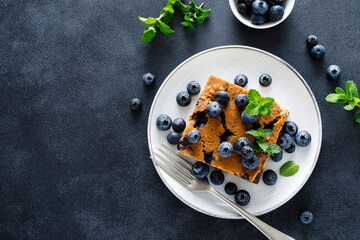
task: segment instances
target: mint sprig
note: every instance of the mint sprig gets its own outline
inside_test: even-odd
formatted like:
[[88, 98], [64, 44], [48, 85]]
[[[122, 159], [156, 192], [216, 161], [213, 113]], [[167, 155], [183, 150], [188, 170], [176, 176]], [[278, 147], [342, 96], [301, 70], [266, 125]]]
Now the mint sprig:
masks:
[[[345, 103], [344, 109], [349, 111], [353, 110], [356, 106], [360, 108], [360, 100], [356, 84], [352, 81], [347, 81], [345, 85], [345, 92], [342, 88], [338, 87], [335, 89], [335, 93], [330, 94], [324, 99], [328, 102], [335, 103]], [[358, 110], [354, 115], [354, 121], [360, 123], [360, 110]]]
[[299, 166], [293, 161], [289, 161], [282, 165], [282, 167], [280, 169], [280, 174], [283, 176], [287, 177], [292, 176], [298, 172], [299, 168]]
[[261, 97], [260, 93], [254, 89], [251, 89], [248, 94], [249, 103], [245, 109], [245, 113], [249, 115], [257, 115], [259, 114], [268, 116], [272, 114], [271, 107], [272, 107], [274, 103], [274, 99], [270, 97]]
[[262, 140], [267, 136], [268, 136], [272, 135], [273, 131], [274, 130], [269, 129], [265, 129], [261, 127], [256, 130], [252, 129], [246, 132], [246, 133], [255, 137], [256, 139], [255, 143], [253, 147], [254, 150], [260, 152], [266, 152], [272, 155], [280, 152], [282, 150], [281, 149], [278, 145], [274, 144], [268, 144], [267, 141]]
[[204, 21], [210, 14], [211, 9], [206, 10], [202, 8], [203, 3], [199, 6], [196, 5], [193, 0], [190, 0], [189, 4], [185, 4], [180, 1], [182, 0], [168, 0], [167, 5], [162, 9], [158, 18], [148, 17], [150, 18], [145, 18], [138, 16], [138, 19], [142, 22], [149, 25], [144, 31], [142, 37], [142, 41], [146, 42], [150, 42], [154, 37], [156, 35], [156, 31], [155, 27], [157, 27], [160, 31], [166, 35], [174, 33], [175, 31], [171, 29], [168, 24], [172, 21], [174, 12], [174, 5], [183, 12], [185, 21], [181, 22], [183, 26], [193, 30], [196, 30], [193, 24], [195, 21], [199, 24], [203, 23]]

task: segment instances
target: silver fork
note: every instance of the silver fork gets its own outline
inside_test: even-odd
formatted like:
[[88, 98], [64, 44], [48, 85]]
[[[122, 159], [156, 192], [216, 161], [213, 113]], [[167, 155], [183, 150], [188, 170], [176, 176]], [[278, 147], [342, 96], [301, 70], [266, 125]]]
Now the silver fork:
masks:
[[[157, 153], [154, 153], [155, 157], [149, 156], [159, 167], [180, 184], [186, 188], [191, 191], [198, 192], [209, 192], [216, 196], [231, 206], [234, 210], [248, 221], [264, 234], [264, 235], [270, 239], [283, 240], [287, 240], [294, 239], [267, 224], [251, 214], [224, 196], [218, 191], [211, 187], [207, 178], [203, 179], [199, 179], [192, 176], [191, 171], [192, 165], [179, 155], [167, 146], [163, 144], [161, 144], [164, 149], [158, 148], [158, 151], [162, 153], [168, 160], [167, 161], [164, 157]], [[176, 158], [170, 155], [168, 152], [176, 154]], [[161, 161], [157, 160], [161, 158]]]

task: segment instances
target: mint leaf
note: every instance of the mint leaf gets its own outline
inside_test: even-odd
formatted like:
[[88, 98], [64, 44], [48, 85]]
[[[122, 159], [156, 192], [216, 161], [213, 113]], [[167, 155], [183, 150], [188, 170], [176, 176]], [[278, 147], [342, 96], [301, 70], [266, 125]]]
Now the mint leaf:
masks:
[[272, 107], [274, 103], [274, 99], [270, 97], [264, 97], [266, 98], [261, 98], [260, 102], [260, 106], [263, 107], [270, 108]]
[[204, 22], [204, 17], [200, 16], [195, 16], [195, 18], [198, 24], [199, 23], [200, 24]]
[[[353, 81], [347, 81], [345, 85], [345, 92], [348, 99], [352, 100], [353, 99], [353, 95], [354, 89], [353, 91], [354, 86], [352, 85], [354, 85]], [[356, 86], [355, 87], [356, 89]]]
[[354, 99], [354, 97], [358, 98], [359, 97], [357, 87], [355, 83], [353, 83], [350, 89], [350, 90]]
[[280, 173], [281, 175], [286, 177], [291, 176], [292, 176], [298, 172], [299, 168], [299, 166], [293, 161], [289, 161], [287, 162], [283, 165], [282, 166], [280, 169]]
[[359, 110], [354, 114], [354, 118], [355, 122], [360, 123], [360, 110]]
[[277, 153], [281, 152], [281, 147], [275, 144], [269, 144], [267, 151], [268, 153], [272, 155]]
[[140, 21], [145, 23], [146, 24], [154, 24], [157, 20], [154, 18], [153, 17], [145, 18], [138, 16], [138, 18]]
[[207, 10], [201, 9], [203, 8], [198, 8], [198, 11], [201, 17], [202, 16], [204, 18], [208, 17], [210, 15], [211, 9]]
[[183, 27], [188, 27], [190, 29], [195, 30], [195, 28], [191, 22], [183, 21], [185, 22], [181, 22], [181, 25], [185, 26]]
[[343, 94], [330, 94], [324, 99], [328, 102], [337, 103], [346, 103], [348, 101], [345, 95]]
[[263, 106], [260, 106], [259, 109], [259, 114], [267, 116], [271, 115], [272, 112], [271, 109]]
[[178, 0], [168, 0], [169, 3], [173, 4]]
[[338, 94], [345, 94], [344, 90], [342, 88], [338, 87], [336, 87], [335, 92]]
[[256, 144], [255, 144], [251, 147], [255, 150], [254, 151], [258, 152], [262, 152], [262, 149]]
[[249, 102], [259, 102], [261, 100], [261, 96], [259, 92], [254, 89], [251, 89], [248, 94], [248, 98]]
[[164, 13], [165, 12], [174, 13], [174, 11], [173, 6], [169, 3], [161, 10], [160, 14]]
[[248, 131], [245, 133], [253, 136], [256, 138], [261, 138], [261, 137], [257, 130], [254, 130], [252, 129]]
[[254, 102], [250, 102], [246, 108], [245, 111], [246, 114], [251, 115], [258, 115], [259, 113], [259, 108], [258, 103]]
[[190, 7], [192, 6], [184, 4], [180, 1], [178, 1], [177, 0], [176, 5], [180, 10], [186, 12], [184, 11], [188, 11], [192, 8]]
[[344, 106], [344, 109], [349, 111], [353, 110], [356, 105], [355, 102], [350, 102], [348, 105]]
[[354, 100], [356, 104], [360, 103], [360, 98], [355, 97]]
[[170, 23], [172, 21], [173, 17], [173, 13], [168, 12], [168, 13], [163, 16], [160, 20], [166, 24]]
[[176, 32], [174, 31], [170, 28], [170, 27], [160, 20], [158, 20], [156, 24], [156, 25], [162, 33], [166, 34], [170, 34]]
[[190, 12], [187, 12], [184, 16], [185, 21], [190, 22], [194, 22], [194, 18], [193, 20], [194, 14]]
[[273, 131], [274, 130], [268, 129], [264, 129], [263, 132], [263, 137], [269, 136], [272, 135]]
[[256, 141], [258, 145], [262, 150], [262, 152], [265, 152], [268, 148], [268, 143], [265, 141]]
[[150, 42], [153, 38], [155, 36], [156, 32], [155, 28], [151, 26], [148, 27], [148, 29], [147, 27], [143, 33], [142, 40], [144, 42]]
[[[170, 23], [172, 21], [173, 17], [174, 10], [172, 5], [169, 3], [161, 10], [160, 14], [162, 14], [166, 12], [168, 12], [162, 17], [161, 18], [160, 20], [166, 24]], [[176, 1], [177, 0], [174, 0], [174, 4]]]

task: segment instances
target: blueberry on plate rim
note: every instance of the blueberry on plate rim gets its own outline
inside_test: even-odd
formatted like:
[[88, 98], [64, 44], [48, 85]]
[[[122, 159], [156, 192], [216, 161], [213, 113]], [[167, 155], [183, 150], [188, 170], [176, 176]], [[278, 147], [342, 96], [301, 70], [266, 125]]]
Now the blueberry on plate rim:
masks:
[[202, 162], [198, 161], [192, 167], [192, 175], [196, 177], [197, 178], [202, 179], [206, 178], [209, 172], [209, 166], [206, 164]]
[[248, 159], [246, 158], [242, 158], [242, 163], [245, 168], [251, 170], [256, 168], [259, 164], [259, 160], [257, 156], [257, 155], [254, 154], [252, 158]]
[[210, 181], [215, 185], [219, 185], [223, 184], [224, 180], [224, 174], [219, 170], [214, 170], [210, 175]]
[[303, 147], [305, 147], [310, 144], [311, 140], [311, 134], [304, 130], [300, 131], [296, 134], [295, 139], [295, 143], [300, 146]]
[[222, 142], [219, 146], [218, 151], [220, 156], [224, 158], [227, 158], [231, 156], [233, 152], [233, 147], [231, 143], [227, 142]]
[[296, 149], [296, 147], [294, 143], [292, 141], [291, 144], [289, 148], [288, 148], [284, 150], [288, 153], [293, 153]]
[[305, 211], [301, 213], [300, 216], [300, 221], [305, 224], [310, 224], [313, 220], [313, 214], [309, 211]]
[[237, 204], [241, 206], [243, 206], [247, 205], [250, 201], [250, 194], [245, 190], [240, 190], [235, 193], [234, 199], [236, 203]]
[[155, 79], [155, 75], [151, 73], [147, 73], [143, 75], [143, 80], [144, 84], [148, 86], [152, 85]]
[[262, 74], [259, 78], [259, 82], [261, 86], [266, 87], [267, 87], [272, 83], [272, 79], [270, 75], [268, 74]]
[[272, 170], [266, 170], [263, 174], [263, 180], [265, 184], [270, 186], [276, 184], [277, 180], [277, 178], [278, 178], [276, 173]]
[[130, 105], [130, 109], [133, 111], [140, 111], [142, 107], [142, 102], [141, 100], [137, 98], [133, 98], [132, 100], [131, 98]]
[[178, 144], [179, 140], [180, 140], [181, 136], [179, 133], [175, 132], [171, 132], [167, 135], [167, 139], [168, 143], [173, 144], [171, 145], [175, 145]]
[[165, 114], [160, 114], [162, 115], [159, 115], [156, 121], [156, 124], [158, 128], [159, 129], [163, 131], [169, 130], [172, 125], [172, 121], [170, 117], [169, 116]]
[[187, 85], [187, 90], [190, 95], [196, 95], [201, 91], [201, 87], [199, 83], [195, 81], [190, 81]]
[[225, 186], [224, 188], [226, 193], [229, 195], [233, 195], [237, 192], [237, 188], [236, 184], [232, 182], [228, 182]]
[[331, 79], [336, 80], [340, 78], [342, 72], [339, 66], [335, 65], [330, 65], [327, 69], [326, 71], [327, 75], [328, 78]]
[[230, 101], [230, 95], [225, 91], [217, 91], [215, 95], [217, 101], [221, 103], [225, 103], [224, 104]]
[[235, 78], [234, 80], [234, 84], [239, 85], [237, 86], [245, 87], [247, 85], [248, 81], [248, 79], [246, 75], [242, 74], [238, 74]]
[[173, 120], [172, 123], [172, 127], [175, 132], [179, 132], [179, 133], [183, 131], [184, 131], [184, 130], [186, 127], [186, 123], [184, 119], [180, 118], [177, 118]]
[[207, 112], [211, 117], [215, 117], [220, 115], [222, 111], [222, 107], [221, 107], [220, 103], [216, 102], [217, 101], [214, 101], [210, 102], [207, 106]]
[[194, 129], [189, 132], [187, 137], [190, 142], [193, 143], [197, 143], [199, 142], [201, 138], [201, 134], [198, 130]]
[[183, 91], [179, 93], [178, 93], [176, 97], [176, 99], [177, 103], [181, 106], [188, 106], [190, 104], [191, 100], [190, 94], [188, 92], [184, 91]]
[[289, 134], [290, 136], [294, 136], [297, 132], [298, 131], [298, 127], [296, 123], [292, 121], [286, 121], [284, 124], [284, 125], [282, 129], [283, 132]]

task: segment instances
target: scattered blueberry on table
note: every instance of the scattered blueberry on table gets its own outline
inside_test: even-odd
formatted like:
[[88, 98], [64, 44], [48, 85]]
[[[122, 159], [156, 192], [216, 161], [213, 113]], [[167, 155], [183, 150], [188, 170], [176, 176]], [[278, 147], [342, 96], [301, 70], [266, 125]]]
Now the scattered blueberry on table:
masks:
[[215, 185], [219, 185], [223, 184], [225, 177], [224, 179], [224, 174], [219, 170], [214, 170], [210, 175], [210, 181]]
[[295, 143], [300, 146], [303, 147], [304, 147], [310, 144], [311, 140], [311, 134], [304, 130], [300, 131], [296, 134], [295, 139]]
[[219, 146], [218, 151], [220, 156], [225, 157], [223, 158], [227, 158], [231, 156], [233, 152], [233, 147], [231, 143], [227, 142], [222, 142]]
[[179, 133], [183, 131], [184, 131], [184, 130], [186, 127], [186, 123], [184, 119], [180, 118], [175, 118], [177, 119], [174, 119], [172, 123], [172, 127], [174, 131]]
[[309, 35], [306, 40], [306, 42], [307, 46], [312, 48], [313, 47], [318, 44], [318, 40], [317, 36], [313, 35]]
[[170, 132], [167, 136], [167, 140], [170, 144], [174, 145], [178, 143], [181, 137], [181, 135], [179, 133], [175, 132]]
[[234, 100], [236, 105], [238, 106], [236, 107], [243, 108], [247, 106], [249, 102], [248, 97], [246, 94], [238, 94], [235, 98]]
[[152, 85], [155, 79], [155, 75], [151, 73], [147, 73], [143, 75], [143, 80], [144, 84], [148, 86]]
[[[248, 79], [246, 75], [242, 74], [238, 74], [235, 78], [234, 80], [234, 84], [238, 85], [242, 87], [245, 87], [247, 85], [248, 81]], [[244, 3], [243, 4], [246, 6]]]
[[130, 102], [130, 109], [133, 111], [140, 111], [142, 107], [142, 102], [141, 100], [137, 98], [133, 98]]
[[171, 118], [167, 115], [166, 114], [162, 114], [159, 116], [158, 117], [156, 121], [156, 124], [158, 128], [159, 129], [163, 131], [169, 130], [172, 125], [172, 121]]
[[181, 106], [188, 106], [190, 104], [191, 100], [190, 94], [188, 92], [184, 91], [183, 91], [179, 93], [178, 93], [176, 97], [176, 99], [177, 103]]
[[339, 66], [335, 65], [330, 65], [327, 69], [326, 71], [328, 78], [335, 80], [339, 79], [341, 75], [342, 72]]
[[251, 146], [251, 144], [249, 140], [245, 137], [241, 137], [237, 138], [234, 142], [233, 147], [236, 153], [241, 154], [241, 148], [245, 146]]
[[192, 175], [196, 177], [197, 178], [203, 179], [206, 178], [209, 172], [209, 166], [206, 164], [202, 162], [198, 161], [192, 167]]
[[309, 211], [305, 211], [301, 213], [300, 217], [300, 221], [305, 224], [310, 224], [313, 220], [313, 214]]
[[278, 162], [282, 160], [283, 154], [283, 150], [282, 150], [278, 153], [276, 153], [272, 155], [271, 154], [271, 158], [274, 162]]
[[207, 112], [211, 117], [215, 117], [220, 115], [222, 111], [222, 107], [221, 107], [220, 103], [216, 102], [217, 101], [214, 101], [210, 102], [207, 106]]
[[187, 86], [187, 90], [190, 95], [196, 95], [200, 92], [201, 88], [201, 87], [199, 83], [195, 81], [192, 81], [188, 83]]
[[255, 169], [259, 164], [259, 160], [257, 156], [257, 155], [254, 154], [252, 158], [248, 159], [246, 158], [242, 158], [242, 163], [244, 167], [250, 170]]
[[278, 178], [276, 173], [272, 170], [266, 170], [263, 174], [263, 180], [265, 184], [270, 186], [276, 184], [277, 180], [277, 178]]
[[286, 152], [289, 153], [293, 153], [296, 149], [296, 147], [294, 143], [292, 141], [290, 147], [285, 149]]
[[195, 130], [192, 130], [189, 132], [187, 137], [190, 142], [193, 143], [197, 143], [199, 142], [201, 138], [201, 134], [198, 130], [194, 129]]
[[247, 205], [250, 201], [250, 194], [245, 190], [240, 190], [236, 192], [234, 197], [235, 201], [238, 205], [243, 206]]
[[266, 87], [267, 87], [272, 83], [272, 79], [270, 75], [268, 74], [262, 74], [259, 78], [259, 82], [261, 86]]
[[225, 192], [229, 195], [234, 195], [237, 191], [237, 187], [235, 183], [231, 182], [230, 182], [226, 184], [224, 190], [225, 188]]
[[244, 124], [249, 125], [255, 124], [256, 123], [258, 119], [258, 115], [249, 115], [245, 113], [247, 112], [243, 111], [241, 115], [241, 118]]
[[284, 133], [278, 138], [277, 143], [282, 149], [286, 149], [290, 147], [292, 142], [292, 139], [290, 135], [286, 133]]
[[296, 123], [292, 121], [286, 121], [284, 124], [283, 129], [282, 129], [284, 133], [286, 133], [290, 135], [290, 136], [294, 136], [297, 132], [298, 131], [298, 127]]
[[228, 93], [225, 91], [219, 91], [217, 92], [216, 92], [215, 96], [217, 101], [221, 103], [225, 103], [224, 104], [230, 101], [230, 97]]
[[312, 58], [317, 59], [322, 59], [325, 55], [326, 51], [324, 46], [320, 45], [315, 45], [315, 46], [311, 48], [311, 54]]

